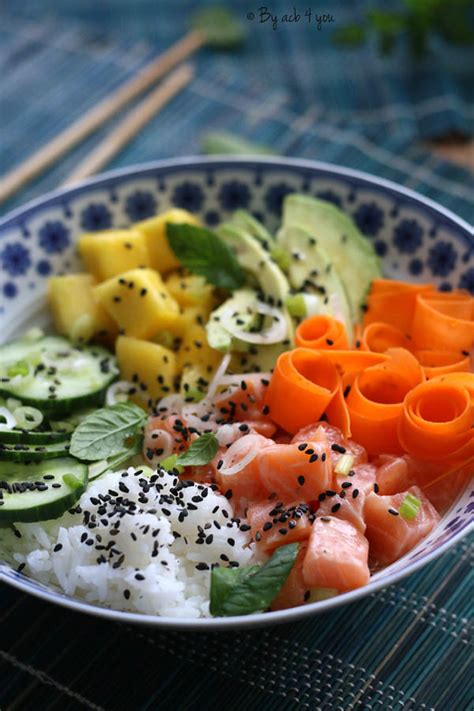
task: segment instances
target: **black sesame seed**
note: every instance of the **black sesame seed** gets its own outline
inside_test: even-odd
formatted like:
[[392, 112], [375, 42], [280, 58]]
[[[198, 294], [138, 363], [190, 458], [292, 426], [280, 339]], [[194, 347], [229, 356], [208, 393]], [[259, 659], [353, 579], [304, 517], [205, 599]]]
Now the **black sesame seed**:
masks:
[[307, 445], [307, 443], [303, 443], [298, 446], [298, 450], [303, 451], [306, 449]]
[[379, 485], [376, 483], [374, 483], [374, 491], [376, 494], [379, 493]]
[[298, 483], [302, 486], [303, 486], [305, 482], [305, 477], [303, 475], [299, 475], [301, 476], [298, 476]]
[[357, 498], [358, 494], [359, 494], [359, 490], [358, 489], [354, 489], [352, 492], [352, 497], [353, 499]]
[[332, 512], [335, 513], [340, 509], [341, 505], [340, 503], [336, 503], [331, 509]]
[[342, 446], [336, 443], [334, 443], [331, 445], [331, 449], [336, 452], [343, 454], [346, 452], [346, 449]]
[[388, 513], [394, 516], [398, 516], [399, 514], [399, 512], [394, 509], [390, 508], [388, 509]]
[[309, 459], [309, 463], [313, 463], [317, 461], [318, 461], [319, 457], [318, 454], [314, 453], [316, 454], [312, 454]]

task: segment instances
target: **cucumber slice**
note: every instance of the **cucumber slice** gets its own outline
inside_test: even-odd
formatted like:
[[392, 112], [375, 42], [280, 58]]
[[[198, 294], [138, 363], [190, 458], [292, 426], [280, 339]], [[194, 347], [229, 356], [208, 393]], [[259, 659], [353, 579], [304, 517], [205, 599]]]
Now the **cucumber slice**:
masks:
[[68, 440], [70, 437], [70, 433], [55, 431], [30, 431], [19, 429], [14, 429], [10, 430], [0, 430], [0, 444], [12, 444], [41, 445], [47, 445]]
[[73, 458], [66, 457], [54, 459], [48, 462], [25, 464], [9, 462], [0, 462], [0, 525], [16, 522], [33, 522], [57, 518], [74, 505], [86, 489], [88, 481], [88, 466]]
[[107, 350], [99, 346], [74, 346], [67, 339], [59, 337], [45, 337], [37, 341], [17, 340], [0, 348], [0, 392], [20, 399], [23, 403], [37, 407], [43, 411], [57, 415], [69, 412], [73, 409], [102, 401], [107, 388], [116, 377], [118, 373], [115, 357]]
[[0, 444], [0, 461], [33, 462], [56, 458], [68, 454], [70, 441], [66, 440], [61, 442], [56, 442], [48, 445], [19, 443], [15, 444]]

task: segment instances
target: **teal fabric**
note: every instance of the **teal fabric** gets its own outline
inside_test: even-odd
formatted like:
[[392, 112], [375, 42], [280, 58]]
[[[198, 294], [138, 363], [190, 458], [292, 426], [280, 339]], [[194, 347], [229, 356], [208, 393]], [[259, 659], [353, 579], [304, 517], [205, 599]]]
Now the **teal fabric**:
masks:
[[[59, 609], [5, 587], [0, 589], [0, 707], [20, 709], [294, 709], [426, 709], [462, 711], [474, 708], [472, 685], [472, 541], [466, 540], [413, 576], [358, 603], [301, 623], [248, 632], [213, 634], [159, 632], [109, 623]], [[300, 24], [276, 30], [246, 20], [246, 12], [256, 11], [261, 3], [232, 2], [250, 35], [239, 54], [219, 54], [206, 50], [196, 56], [196, 79], [129, 144], [110, 166], [117, 167], [164, 157], [198, 153], [201, 135], [210, 130], [231, 131], [288, 155], [324, 160], [371, 172], [419, 191], [472, 221], [472, 173], [435, 158], [423, 145], [424, 138], [454, 131], [471, 132], [474, 113], [468, 52], [433, 45], [433, 54], [416, 67], [401, 50], [391, 59], [381, 60], [372, 48], [336, 51], [331, 43], [329, 26], [319, 32]], [[13, 167], [181, 35], [196, 2], [169, 0], [35, 2], [4, 2], [0, 27], [2, 172]], [[55, 187], [110, 129], [112, 121], [9, 202], [12, 208]], [[331, 2], [337, 26], [360, 16], [368, 2]], [[281, 14], [292, 9], [280, 0], [268, 6]]]

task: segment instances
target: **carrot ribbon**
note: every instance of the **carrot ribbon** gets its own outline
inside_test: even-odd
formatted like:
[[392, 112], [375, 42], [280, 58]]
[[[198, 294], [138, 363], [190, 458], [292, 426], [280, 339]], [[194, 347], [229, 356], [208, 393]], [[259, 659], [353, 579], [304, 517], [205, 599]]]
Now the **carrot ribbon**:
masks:
[[307, 318], [297, 327], [295, 335], [296, 346], [317, 349], [325, 349], [329, 348], [340, 349], [350, 348], [344, 324], [328, 315], [324, 315], [320, 314]]
[[454, 467], [474, 459], [474, 373], [452, 373], [431, 379], [415, 388], [407, 395], [398, 427], [398, 436], [403, 449], [414, 457], [421, 460], [449, 460], [449, 464]]

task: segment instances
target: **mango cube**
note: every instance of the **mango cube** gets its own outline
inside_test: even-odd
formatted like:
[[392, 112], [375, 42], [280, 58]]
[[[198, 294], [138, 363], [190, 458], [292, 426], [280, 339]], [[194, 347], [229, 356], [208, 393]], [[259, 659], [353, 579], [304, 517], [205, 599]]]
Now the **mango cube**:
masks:
[[189, 306], [199, 306], [212, 308], [214, 305], [213, 287], [205, 282], [204, 277], [197, 275], [183, 275], [178, 272], [174, 272], [169, 275], [165, 281], [166, 286], [179, 305], [185, 308]]
[[141, 232], [132, 229], [110, 230], [84, 234], [80, 236], [78, 245], [80, 254], [88, 271], [94, 275], [97, 281], [101, 282], [123, 272], [140, 267], [149, 267], [149, 259], [144, 236]]
[[90, 274], [77, 273], [51, 277], [48, 281], [48, 299], [55, 326], [57, 332], [79, 343], [91, 340], [101, 341], [112, 343], [118, 332], [117, 326], [102, 305], [95, 300], [93, 292], [94, 279]]
[[158, 273], [151, 269], [135, 269], [116, 276], [96, 286], [94, 290], [94, 295], [118, 325], [120, 334], [143, 339], [150, 339], [161, 330], [171, 330], [179, 318], [179, 306], [169, 293]]
[[183, 335], [180, 347], [177, 356], [177, 361], [178, 369], [181, 370], [187, 365], [199, 365], [204, 367], [210, 374], [222, 359], [222, 354], [218, 351], [210, 347], [208, 343], [206, 331], [204, 327], [196, 323], [189, 326]]
[[174, 390], [175, 377], [177, 373], [176, 364], [176, 355], [168, 349], [158, 344], [125, 336], [119, 336], [116, 342], [116, 354], [122, 379], [132, 382], [135, 386], [137, 391], [134, 399], [141, 405], [147, 403], [150, 398], [155, 400]]
[[162, 214], [137, 223], [133, 225], [133, 229], [142, 233], [146, 241], [146, 245], [149, 255], [150, 265], [162, 274], [179, 267], [180, 263], [169, 246], [166, 235], [166, 222], [174, 223], [178, 224], [183, 223], [200, 226], [199, 220], [193, 215], [185, 210], [178, 208], [174, 208]]
[[212, 309], [200, 306], [181, 308], [181, 312], [175, 324], [173, 325], [172, 332], [177, 337], [182, 338], [186, 332], [193, 326], [196, 325], [204, 326], [208, 320]]

